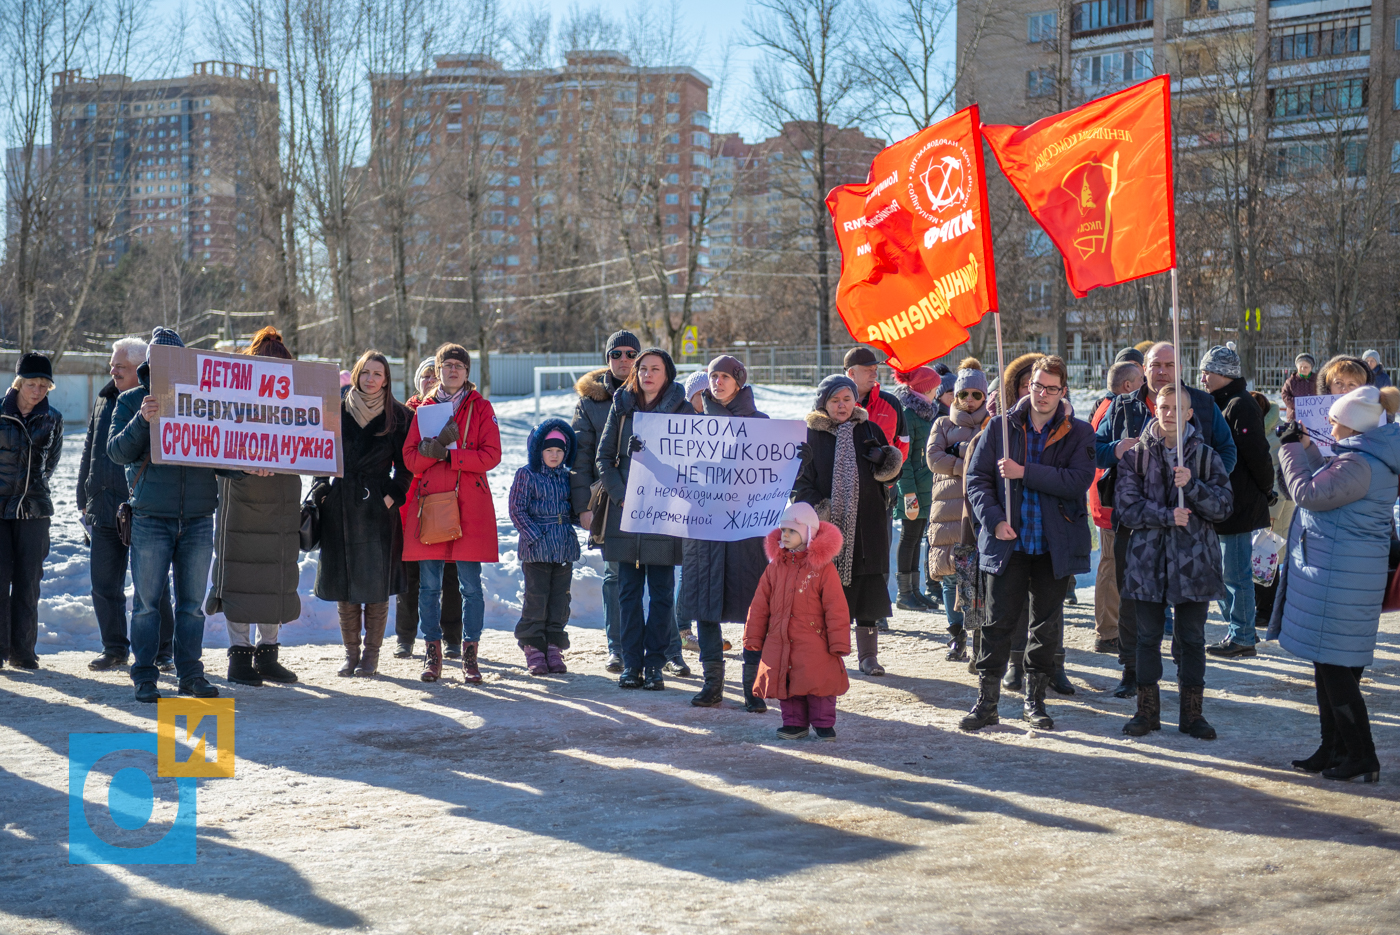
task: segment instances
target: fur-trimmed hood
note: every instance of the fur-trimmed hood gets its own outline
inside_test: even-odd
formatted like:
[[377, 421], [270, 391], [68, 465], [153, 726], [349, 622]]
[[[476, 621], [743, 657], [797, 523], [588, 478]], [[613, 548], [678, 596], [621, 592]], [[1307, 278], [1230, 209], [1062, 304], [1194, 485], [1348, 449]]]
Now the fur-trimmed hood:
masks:
[[1017, 357], [1008, 363], [1001, 376], [1000, 388], [1003, 404], [1001, 411], [1009, 411], [1015, 404], [1017, 400], [1011, 398], [1011, 394], [1015, 394], [1017, 385], [1022, 375], [1030, 370], [1033, 364], [1046, 355], [1040, 352], [1028, 352]]
[[[839, 529], [830, 522], [822, 521], [807, 548], [803, 551], [790, 553], [795, 561], [808, 568], [815, 570], [832, 561], [839, 553], [843, 544], [843, 538]], [[770, 562], [779, 560], [785, 551], [780, 545], [781, 529], [774, 529], [765, 537], [764, 548]]]
[[921, 394], [913, 391], [910, 387], [901, 384], [896, 386], [892, 393], [903, 407], [928, 422], [933, 422], [940, 414], [934, 403], [930, 402]]
[[[827, 432], [835, 436], [838, 424], [825, 411], [819, 410], [812, 410], [806, 417], [806, 423], [809, 429]], [[855, 406], [850, 422], [857, 423], [867, 421], [868, 413], [863, 407]]]
[[575, 389], [579, 396], [587, 398], [599, 403], [607, 403], [611, 401], [614, 392], [620, 385], [612, 375], [610, 368], [606, 366], [586, 373], [575, 382]]

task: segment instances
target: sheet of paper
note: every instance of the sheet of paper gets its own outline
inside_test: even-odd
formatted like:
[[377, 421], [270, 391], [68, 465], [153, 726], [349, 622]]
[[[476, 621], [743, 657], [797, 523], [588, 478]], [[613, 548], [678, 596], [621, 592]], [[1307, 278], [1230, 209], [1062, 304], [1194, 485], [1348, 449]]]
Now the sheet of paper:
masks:
[[[454, 407], [451, 403], [423, 404], [415, 411], [421, 438], [427, 438], [436, 437], [452, 416]], [[453, 442], [446, 447], [450, 450], [459, 448], [458, 442]]]

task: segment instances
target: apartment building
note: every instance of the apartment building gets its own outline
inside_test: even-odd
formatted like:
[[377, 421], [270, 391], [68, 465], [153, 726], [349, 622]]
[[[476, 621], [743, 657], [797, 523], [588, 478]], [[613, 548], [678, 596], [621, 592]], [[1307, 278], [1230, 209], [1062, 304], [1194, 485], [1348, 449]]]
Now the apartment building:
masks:
[[57, 237], [74, 254], [91, 249], [97, 224], [106, 225], [107, 234], [99, 239], [99, 262], [110, 268], [135, 244], [173, 243], [182, 259], [235, 268], [245, 267], [254, 249], [249, 220], [255, 210], [252, 191], [243, 177], [261, 147], [277, 147], [277, 77], [275, 71], [220, 61], [196, 62], [188, 76], [136, 81], [119, 74], [86, 78], [79, 69], [54, 74], [51, 96], [53, 169], [61, 174]]

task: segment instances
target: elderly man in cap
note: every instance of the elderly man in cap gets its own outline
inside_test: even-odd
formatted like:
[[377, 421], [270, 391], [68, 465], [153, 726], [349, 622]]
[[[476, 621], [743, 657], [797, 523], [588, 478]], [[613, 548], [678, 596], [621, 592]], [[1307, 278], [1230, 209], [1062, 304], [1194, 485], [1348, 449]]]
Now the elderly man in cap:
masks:
[[1200, 379], [1228, 424], [1238, 457], [1229, 475], [1233, 496], [1233, 510], [1225, 520], [1213, 524], [1222, 548], [1223, 576], [1227, 597], [1220, 602], [1221, 613], [1228, 625], [1227, 635], [1222, 641], [1207, 648], [1210, 654], [1219, 657], [1243, 657], [1256, 655], [1255, 600], [1251, 564], [1253, 531], [1270, 526], [1269, 504], [1273, 496], [1273, 465], [1261, 410], [1249, 393], [1243, 376], [1241, 360], [1232, 343], [1210, 348], [1200, 360]]
[[[204, 620], [201, 604], [207, 591], [213, 548], [213, 516], [219, 503], [215, 469], [151, 463], [150, 424], [159, 414], [158, 400], [151, 393], [150, 360], [138, 367], [138, 384], [118, 396], [107, 444], [107, 456], [126, 469], [132, 512], [130, 561], [135, 597], [131, 628], [131, 644], [134, 656], [131, 672], [138, 702], [159, 702], [157, 657], [160, 638], [160, 603], [173, 569], [175, 608], [175, 664], [180, 694], [215, 698], [219, 692], [206, 680], [201, 658]], [[179, 335], [169, 328], [154, 328], [150, 344], [184, 347]]]

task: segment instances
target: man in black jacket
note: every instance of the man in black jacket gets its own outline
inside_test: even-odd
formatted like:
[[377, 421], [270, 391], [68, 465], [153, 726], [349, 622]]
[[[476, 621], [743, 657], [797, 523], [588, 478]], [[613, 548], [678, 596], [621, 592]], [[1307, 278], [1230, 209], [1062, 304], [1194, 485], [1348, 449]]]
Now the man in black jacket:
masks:
[[1208, 647], [1210, 655], [1229, 658], [1256, 656], [1255, 599], [1251, 564], [1253, 531], [1270, 526], [1269, 501], [1273, 486], [1272, 462], [1261, 410], [1247, 390], [1239, 357], [1232, 343], [1210, 348], [1200, 361], [1201, 383], [1211, 394], [1230, 429], [1238, 457], [1229, 475], [1235, 503], [1231, 515], [1224, 521], [1215, 524], [1223, 555], [1223, 576], [1228, 598], [1220, 602], [1220, 611], [1228, 625], [1226, 638]]
[[[125, 582], [128, 565], [128, 547], [122, 543], [115, 523], [118, 506], [127, 500], [129, 493], [124, 469], [108, 458], [106, 447], [118, 395], [139, 385], [138, 368], [145, 360], [147, 344], [138, 338], [123, 338], [114, 343], [109, 366], [110, 379], [93, 404], [77, 480], [76, 502], [90, 539], [90, 573], [93, 607], [103, 645], [103, 653], [88, 664], [92, 671], [104, 671], [127, 665], [130, 645], [127, 633]], [[156, 666], [163, 672], [174, 672], [173, 651], [174, 618], [167, 585], [160, 601], [160, 624]]]

